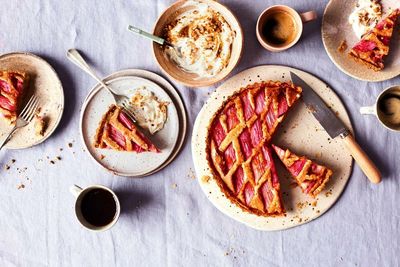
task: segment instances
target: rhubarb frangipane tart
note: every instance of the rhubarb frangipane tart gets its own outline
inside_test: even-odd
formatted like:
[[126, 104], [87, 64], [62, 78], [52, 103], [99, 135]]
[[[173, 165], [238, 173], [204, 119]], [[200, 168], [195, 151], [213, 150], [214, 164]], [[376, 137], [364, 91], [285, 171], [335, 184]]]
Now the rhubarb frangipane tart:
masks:
[[330, 169], [324, 166], [318, 164], [312, 161], [304, 156], [301, 157], [293, 153], [287, 149], [285, 150], [277, 146], [273, 145], [272, 146], [286, 168], [291, 174], [298, 184], [303, 192], [310, 195], [310, 196], [315, 197], [322, 191], [326, 184], [329, 180], [333, 173]]
[[271, 154], [270, 140], [280, 122], [285, 118], [287, 112], [299, 98], [301, 94], [301, 88], [290, 83], [269, 81], [250, 85], [240, 90], [226, 100], [212, 118], [209, 126], [207, 140], [207, 160], [214, 177], [219, 187], [229, 200], [244, 210], [258, 215], [267, 216], [283, 215], [285, 211], [282, 203], [279, 180]]
[[0, 116], [12, 123], [16, 120], [18, 115], [19, 109], [25, 93], [27, 86], [28, 88], [29, 80], [28, 75], [22, 72], [12, 71], [0, 71]]
[[94, 146], [97, 148], [107, 148], [119, 151], [127, 151], [139, 153], [146, 152], [154, 152], [159, 153], [160, 151], [135, 125], [128, 115], [119, 107], [115, 105], [111, 105], [109, 109], [103, 117], [98, 126], [94, 140]]

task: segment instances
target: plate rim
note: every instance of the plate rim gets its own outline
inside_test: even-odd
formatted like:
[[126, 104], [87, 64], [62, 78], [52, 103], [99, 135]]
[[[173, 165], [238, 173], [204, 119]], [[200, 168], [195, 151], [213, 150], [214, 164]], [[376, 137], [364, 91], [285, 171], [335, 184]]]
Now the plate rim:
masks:
[[[148, 176], [157, 172], [161, 170], [167, 166], [178, 155], [181, 148], [184, 142], [185, 136], [180, 137], [180, 130], [183, 125], [184, 127], [184, 134], [186, 134], [186, 130], [187, 126], [185, 122], [181, 126], [180, 117], [181, 112], [179, 112], [175, 102], [179, 100], [174, 100], [175, 96], [171, 96], [168, 89], [163, 89], [165, 88], [153, 80], [142, 76], [128, 73], [127, 72], [133, 71], [137, 71], [141, 72], [144, 71], [156, 75], [156, 74], [151, 72], [139, 69], [124, 69], [111, 73], [102, 79], [107, 83], [113, 81], [131, 77], [146, 81], [158, 87], [166, 93], [173, 103], [175, 107], [178, 119], [179, 126], [178, 127], [178, 133], [173, 146], [169, 154], [164, 161], [161, 162], [157, 167], [152, 170], [138, 174], [133, 174], [120, 172], [109, 169], [98, 161], [90, 152], [83, 135], [83, 122], [84, 114], [88, 105], [90, 100], [102, 89], [101, 85], [97, 83], [93, 86], [87, 95], [82, 106], [79, 125], [80, 129], [81, 140], [87, 151], [92, 159], [99, 165], [103, 168], [117, 176], [135, 178], [140, 178]], [[187, 112], [183, 111], [184, 115], [183, 116], [186, 120], [186, 113]], [[171, 84], [171, 88], [175, 88]], [[181, 99], [178, 101], [182, 103]], [[183, 141], [179, 142], [181, 138]], [[179, 144], [178, 151], [176, 151]], [[158, 77], [162, 78], [161, 76]]]
[[[349, 172], [344, 183], [337, 196], [326, 208], [318, 214], [314, 216], [307, 221], [303, 221], [295, 224], [296, 225], [286, 225], [282, 227], [274, 228], [259, 227], [234, 216], [233, 214], [224, 209], [223, 204], [217, 204], [216, 200], [211, 200], [206, 191], [206, 189], [203, 185], [201, 174], [202, 172], [196, 164], [196, 157], [198, 158], [195, 154], [196, 138], [192, 138], [191, 146], [192, 152], [192, 157], [194, 164], [198, 183], [207, 199], [216, 208], [225, 215], [235, 220], [236, 221], [254, 229], [262, 231], [279, 231], [288, 229], [305, 224], [314, 220], [326, 213], [339, 199], [345, 189], [346, 188], [354, 170], [354, 159], [351, 157], [351, 163], [349, 167]], [[253, 69], [262, 68], [282, 68], [293, 71], [301, 75], [309, 75], [326, 85], [328, 85], [318, 77], [308, 72], [288, 66], [280, 65], [258, 65], [246, 69], [237, 74], [226, 81], [217, 88], [205, 103], [196, 118], [193, 128], [192, 136], [195, 136], [200, 126], [200, 118], [204, 112], [206, 104], [209, 102], [208, 100], [213, 98], [213, 94], [216, 94], [224, 84], [236, 78], [236, 76]], [[343, 102], [333, 89], [329, 87], [330, 91], [337, 97], [344, 109], [346, 114], [345, 114], [349, 121], [348, 129], [352, 132], [354, 132], [354, 130], [351, 118]], [[240, 211], [243, 213], [252, 216], [253, 214]], [[271, 217], [265, 217], [266, 222]], [[218, 189], [218, 193], [222, 193], [219, 187]], [[238, 89], [238, 87], [232, 94]], [[232, 206], [235, 206], [231, 203]]]
[[20, 56], [24, 57], [25, 56], [33, 58], [42, 62], [46, 65], [53, 74], [57, 81], [58, 82], [61, 94], [60, 95], [60, 101], [61, 107], [56, 121], [53, 127], [48, 133], [46, 136], [34, 143], [26, 146], [16, 147], [9, 147], [7, 143], [4, 148], [11, 150], [17, 150], [30, 148], [40, 144], [47, 140], [55, 131], [58, 127], [60, 123], [64, 113], [65, 105], [65, 97], [63, 85], [61, 80], [52, 65], [43, 58], [37, 55], [30, 52], [8, 52], [10, 53], [1, 54], [0, 56], [0, 60], [12, 56]]

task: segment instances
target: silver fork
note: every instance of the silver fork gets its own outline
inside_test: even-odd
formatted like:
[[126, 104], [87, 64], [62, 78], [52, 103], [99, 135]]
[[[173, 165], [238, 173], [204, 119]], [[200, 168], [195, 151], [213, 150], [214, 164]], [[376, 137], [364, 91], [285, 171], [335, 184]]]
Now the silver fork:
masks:
[[76, 49], [69, 49], [67, 53], [67, 58], [72, 62], [91, 76], [98, 82], [106, 89], [111, 93], [114, 98], [116, 104], [124, 109], [125, 113], [135, 122], [136, 122], [135, 116], [133, 112], [131, 110], [133, 109], [127, 96], [118, 94], [111, 88], [106, 84], [104, 82], [91, 68], [81, 55]]
[[21, 113], [19, 115], [13, 128], [10, 132], [8, 136], [0, 143], [0, 151], [3, 147], [9, 140], [17, 129], [27, 126], [32, 120], [34, 117], [37, 110], [39, 106], [39, 102], [38, 98], [34, 95], [33, 95], [25, 106]]

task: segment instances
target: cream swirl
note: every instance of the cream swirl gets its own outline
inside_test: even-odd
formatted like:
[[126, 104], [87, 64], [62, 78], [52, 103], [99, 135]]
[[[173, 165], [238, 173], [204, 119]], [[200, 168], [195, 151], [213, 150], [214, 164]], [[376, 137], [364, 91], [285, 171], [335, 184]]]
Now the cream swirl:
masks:
[[178, 16], [175, 21], [167, 26], [165, 30], [166, 39], [181, 51], [178, 53], [176, 49], [170, 48], [166, 49], [167, 55], [181, 68], [187, 72], [196, 74], [201, 78], [214, 76], [221, 72], [229, 63], [231, 57], [232, 45], [235, 37], [235, 33], [221, 14], [215, 11], [205, 3], [194, 1], [189, 1], [181, 8], [189, 7], [189, 9]]

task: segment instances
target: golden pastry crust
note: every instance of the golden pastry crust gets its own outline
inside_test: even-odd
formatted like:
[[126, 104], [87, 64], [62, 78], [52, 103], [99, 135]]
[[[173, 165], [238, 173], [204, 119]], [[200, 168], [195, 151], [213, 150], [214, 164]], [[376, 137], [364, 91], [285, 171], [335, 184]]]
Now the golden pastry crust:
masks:
[[124, 112], [123, 112], [121, 108], [115, 105], [111, 105], [107, 112], [103, 116], [96, 131], [93, 145], [97, 148], [108, 148], [119, 151], [133, 151], [139, 153], [147, 151], [154, 152], [160, 152], [153, 143], [143, 135]]
[[278, 125], [284, 119], [289, 108], [299, 99], [302, 89], [290, 83], [268, 81], [253, 84], [241, 89], [225, 101], [211, 119], [208, 130], [206, 153], [212, 176], [226, 197], [243, 210], [261, 216], [282, 216], [285, 211], [282, 203], [279, 183], [272, 157], [269, 142]]

